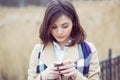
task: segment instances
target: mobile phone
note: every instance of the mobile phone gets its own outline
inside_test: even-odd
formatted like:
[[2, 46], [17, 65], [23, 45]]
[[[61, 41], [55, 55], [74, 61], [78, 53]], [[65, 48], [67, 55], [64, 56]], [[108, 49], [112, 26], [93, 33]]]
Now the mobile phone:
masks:
[[59, 62], [54, 62], [54, 67], [58, 67], [63, 65], [63, 63]]

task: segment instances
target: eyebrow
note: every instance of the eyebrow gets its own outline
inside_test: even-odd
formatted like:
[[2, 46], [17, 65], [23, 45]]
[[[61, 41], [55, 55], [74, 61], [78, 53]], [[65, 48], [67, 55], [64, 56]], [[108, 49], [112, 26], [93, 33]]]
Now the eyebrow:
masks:
[[[65, 22], [65, 23], [60, 24], [63, 26], [69, 24], [69, 22]], [[56, 26], [56, 24], [52, 25], [55, 26]]]
[[69, 24], [69, 22], [66, 22], [60, 25], [63, 25], [61, 26]]

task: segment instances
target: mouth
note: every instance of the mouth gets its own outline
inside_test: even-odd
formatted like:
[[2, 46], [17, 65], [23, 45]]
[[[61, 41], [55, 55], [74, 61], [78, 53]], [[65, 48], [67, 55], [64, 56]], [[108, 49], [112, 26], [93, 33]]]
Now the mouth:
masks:
[[55, 36], [58, 38], [63, 38], [65, 36]]

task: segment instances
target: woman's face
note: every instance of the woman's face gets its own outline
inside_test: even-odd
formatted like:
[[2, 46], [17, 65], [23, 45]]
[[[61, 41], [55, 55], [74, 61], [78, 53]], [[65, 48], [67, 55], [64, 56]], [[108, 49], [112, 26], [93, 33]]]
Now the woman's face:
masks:
[[69, 17], [65, 15], [60, 15], [62, 16], [58, 17], [58, 19], [57, 19], [52, 27], [51, 32], [52, 36], [56, 39], [57, 43], [60, 44], [65, 43], [69, 40], [72, 29], [72, 25], [73, 27], [72, 22], [72, 21]]

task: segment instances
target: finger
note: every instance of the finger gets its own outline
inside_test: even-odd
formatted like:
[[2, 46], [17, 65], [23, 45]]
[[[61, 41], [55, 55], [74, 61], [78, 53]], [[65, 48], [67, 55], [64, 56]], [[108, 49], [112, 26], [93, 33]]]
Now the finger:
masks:
[[49, 74], [59, 74], [59, 71], [55, 70], [57, 69], [53, 67], [49, 67], [47, 70], [48, 73], [49, 71]]
[[59, 70], [69, 69], [70, 68], [75, 67], [75, 64], [74, 63], [65, 65], [59, 67]]
[[48, 78], [51, 80], [54, 80], [58, 78], [60, 76], [58, 75], [52, 75]]
[[69, 60], [67, 60], [63, 62], [63, 65], [69, 64], [73, 63]]
[[52, 71], [52, 74], [59, 75], [61, 73], [58, 71]]
[[51, 69], [55, 71], [56, 69], [57, 71], [57, 67], [51, 67]]
[[54, 71], [59, 70], [59, 67], [56, 67], [53, 65], [50, 67], [52, 71], [53, 69]]
[[49, 79], [57, 79], [59, 76], [59, 72], [53, 71], [51, 71], [49, 75], [45, 77], [49, 77]]
[[71, 73], [69, 72], [74, 72], [75, 68], [68, 68], [70, 69], [61, 70], [60, 73], [62, 74]]
[[62, 75], [66, 76], [70, 76], [74, 75], [75, 72], [73, 71], [74, 72], [70, 72]]
[[62, 70], [70, 68], [70, 66], [68, 65], [62, 65], [64, 66], [60, 66], [59, 69], [60, 70]]

